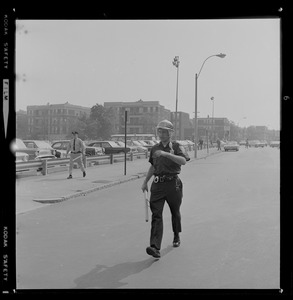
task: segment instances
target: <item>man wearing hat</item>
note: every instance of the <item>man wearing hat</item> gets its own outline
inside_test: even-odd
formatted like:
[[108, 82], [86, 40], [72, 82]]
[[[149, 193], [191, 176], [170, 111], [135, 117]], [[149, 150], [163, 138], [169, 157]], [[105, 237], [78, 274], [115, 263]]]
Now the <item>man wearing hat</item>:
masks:
[[73, 138], [70, 142], [67, 148], [66, 157], [70, 151], [70, 160], [69, 171], [69, 175], [66, 179], [72, 179], [72, 171], [74, 162], [77, 162], [80, 167], [80, 168], [83, 173], [83, 177], [87, 176], [86, 175], [86, 174], [82, 159], [85, 154], [85, 146], [83, 142], [79, 137], [78, 139], [78, 131], [74, 131], [72, 132]]
[[141, 187], [142, 191], [148, 191], [148, 182], [153, 175], [154, 179], [151, 185], [150, 207], [152, 214], [150, 241], [150, 246], [146, 248], [146, 253], [156, 258], [160, 258], [160, 251], [163, 234], [163, 208], [166, 200], [169, 205], [172, 217], [172, 227], [174, 235], [173, 244], [174, 247], [179, 247], [180, 245], [181, 220], [180, 207], [182, 200], [182, 183], [178, 175], [181, 170], [181, 165], [185, 165], [186, 161], [190, 160], [183, 147], [176, 141], [171, 141], [171, 136], [174, 131], [173, 124], [167, 120], [162, 120], [157, 127], [157, 133], [161, 142], [151, 148], [149, 160], [151, 164], [145, 179]]

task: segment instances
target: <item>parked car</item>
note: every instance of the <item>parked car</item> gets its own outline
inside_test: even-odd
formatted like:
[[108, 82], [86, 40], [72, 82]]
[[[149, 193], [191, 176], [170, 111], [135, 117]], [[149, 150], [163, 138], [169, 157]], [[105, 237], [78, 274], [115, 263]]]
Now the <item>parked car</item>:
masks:
[[[126, 147], [129, 147], [130, 148], [130, 152], [135, 153], [139, 152], [138, 151], [137, 147], [133, 146], [126, 145]], [[125, 144], [123, 141], [115, 141], [118, 145], [124, 148], [125, 148]]]
[[29, 160], [29, 154], [17, 150], [16, 141], [14, 141], [11, 146], [11, 151], [15, 154], [16, 162], [25, 162]]
[[36, 158], [35, 157], [35, 155], [36, 151], [32, 149], [28, 149], [21, 139], [17, 138], [12, 142], [11, 146], [11, 150], [14, 152], [16, 157], [17, 157], [18, 154], [16, 153], [20, 153], [20, 157], [24, 153], [28, 155], [28, 160]]
[[144, 147], [148, 149], [149, 152], [153, 146], [154, 145], [151, 145], [142, 140], [137, 140], [137, 142], [138, 142]]
[[239, 143], [239, 145], [244, 145], [245, 146], [246, 145], [246, 141], [245, 140], [241, 140]]
[[239, 144], [235, 141], [228, 141], [224, 146], [224, 150], [227, 151], [233, 150], [235, 151], [239, 151]]
[[16, 138], [15, 141], [14, 148], [16, 152], [22, 152], [28, 154], [29, 156], [28, 160], [33, 160], [37, 159], [40, 160], [47, 159], [51, 159], [56, 158], [56, 156], [52, 154], [52, 150], [50, 149], [34, 147], [27, 147], [23, 140]]
[[55, 141], [57, 142], [53, 142], [51, 146], [52, 146], [52, 148], [56, 150], [56, 157], [59, 158], [66, 158], [66, 150], [68, 145], [67, 141], [66, 143], [63, 141]]
[[[70, 142], [70, 140], [59, 140], [61, 141], [56, 141], [52, 143], [52, 148], [56, 150], [56, 153], [58, 158], [62, 158], [66, 157], [67, 148]], [[103, 154], [103, 150], [100, 148], [101, 149], [97, 149], [94, 147], [90, 147], [92, 146], [85, 145], [85, 154], [86, 156], [101, 155]]]
[[249, 143], [249, 147], [257, 147], [257, 144], [261, 142], [258, 140], [250, 140]]
[[277, 148], [280, 148], [280, 141], [271, 141], [270, 143], [270, 147], [275, 148], [273, 147]]
[[15, 152], [16, 162], [27, 162], [29, 159], [29, 155], [27, 153], [21, 152]]
[[30, 149], [36, 149], [34, 150], [38, 151], [39, 155], [52, 155], [56, 157], [56, 152], [51, 146], [48, 142], [41, 140], [23, 140], [24, 144]]
[[189, 147], [189, 151], [194, 150], [194, 147], [195, 143], [193, 141], [189, 140], [185, 140], [187, 143]]
[[141, 153], [146, 153], [148, 150], [148, 148], [144, 146], [142, 146], [142, 144], [135, 140], [128, 140], [127, 142], [127, 146], [132, 147], [130, 146], [136, 147], [138, 152]]
[[[90, 143], [89, 142], [88, 146], [95, 147], [99, 147], [103, 148], [106, 155], [111, 154], [125, 153], [125, 148], [118, 145], [116, 142], [112, 141], [95, 141]], [[126, 152], [130, 152], [130, 148], [128, 147], [126, 147]]]
[[259, 147], [263, 148], [265, 145], [266, 144], [262, 141], [258, 141], [255, 145], [256, 148], [261, 148]]
[[105, 149], [101, 147], [90, 146], [88, 145], [92, 142], [89, 141], [87, 142], [85, 142], [86, 150], [86, 154], [87, 152], [89, 153], [88, 156], [92, 155], [94, 154], [90, 154], [92, 150], [90, 149], [94, 148], [95, 150], [95, 154], [93, 155], [105, 155]]

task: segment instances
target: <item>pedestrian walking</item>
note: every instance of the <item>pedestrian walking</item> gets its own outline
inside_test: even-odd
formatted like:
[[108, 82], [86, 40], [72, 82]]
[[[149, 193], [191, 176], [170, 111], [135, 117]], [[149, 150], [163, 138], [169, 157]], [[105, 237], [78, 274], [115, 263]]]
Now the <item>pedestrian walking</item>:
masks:
[[245, 145], [248, 150], [249, 144], [249, 142], [247, 138], [246, 140], [246, 144]]
[[143, 192], [148, 191], [148, 181], [154, 176], [150, 191], [151, 192], [150, 201], [150, 209], [152, 213], [150, 239], [150, 246], [146, 248], [146, 253], [156, 258], [160, 258], [160, 252], [163, 233], [163, 208], [166, 200], [171, 211], [172, 221], [172, 227], [174, 235], [173, 244], [174, 247], [179, 247], [181, 241], [179, 234], [182, 230], [181, 225], [181, 220], [180, 207], [182, 202], [183, 190], [183, 186], [182, 182], [178, 176], [181, 170], [181, 165], [185, 165], [186, 161], [191, 160], [185, 153], [184, 148], [175, 141], [171, 141], [171, 136], [174, 131], [173, 124], [167, 120], [162, 120], [157, 127], [157, 134], [160, 140], [160, 143], [153, 146], [150, 152], [149, 161], [151, 164], [141, 188]]
[[203, 144], [203, 139], [201, 137], [199, 141], [200, 150], [202, 150]]
[[217, 139], [217, 143], [218, 149], [216, 150], [221, 150], [221, 142], [219, 138]]
[[78, 138], [78, 131], [74, 131], [72, 132], [73, 138], [70, 142], [67, 148], [66, 157], [70, 151], [69, 175], [66, 179], [72, 179], [72, 171], [74, 162], [77, 162], [82, 172], [84, 178], [86, 175], [85, 168], [83, 164], [83, 157], [85, 154], [85, 146], [83, 142], [80, 138]]

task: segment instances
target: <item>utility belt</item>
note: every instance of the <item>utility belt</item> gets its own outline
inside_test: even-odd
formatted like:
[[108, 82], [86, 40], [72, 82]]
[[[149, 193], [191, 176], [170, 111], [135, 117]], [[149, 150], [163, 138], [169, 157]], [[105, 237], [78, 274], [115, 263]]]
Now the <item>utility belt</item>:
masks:
[[176, 175], [163, 175], [161, 176], [155, 175], [154, 179], [154, 183], [158, 183], [169, 182], [173, 180], [178, 178], [178, 176]]
[[72, 152], [70, 153], [76, 154], [83, 153], [80, 151], [76, 151], [78, 152]]

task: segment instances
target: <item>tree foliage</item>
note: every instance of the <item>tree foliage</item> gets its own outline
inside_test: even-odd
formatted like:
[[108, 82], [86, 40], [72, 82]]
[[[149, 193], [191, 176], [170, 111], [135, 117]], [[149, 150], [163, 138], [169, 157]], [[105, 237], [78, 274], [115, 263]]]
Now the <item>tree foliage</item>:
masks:
[[71, 131], [79, 131], [79, 137], [84, 140], [92, 140], [109, 139], [113, 131], [113, 126], [111, 121], [113, 118], [113, 114], [112, 109], [105, 109], [103, 105], [96, 104], [91, 108], [90, 117], [83, 116], [75, 120], [70, 124], [68, 137], [71, 137]]

